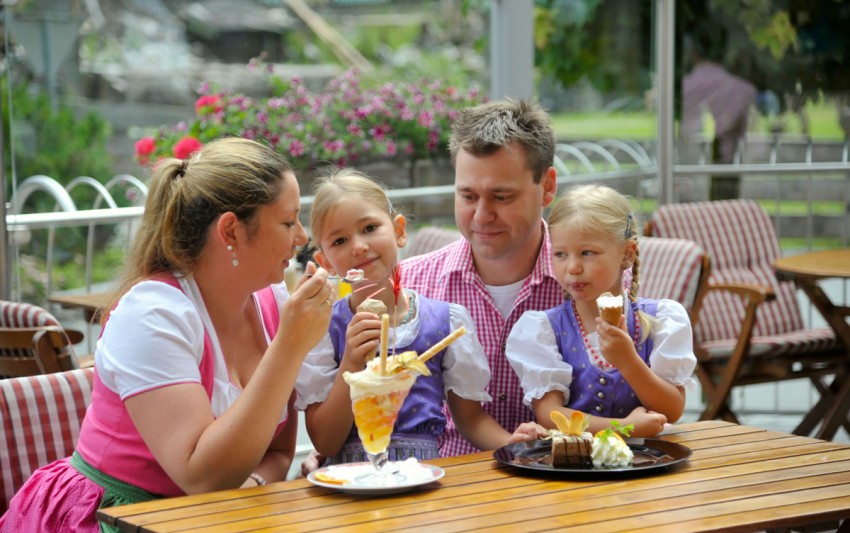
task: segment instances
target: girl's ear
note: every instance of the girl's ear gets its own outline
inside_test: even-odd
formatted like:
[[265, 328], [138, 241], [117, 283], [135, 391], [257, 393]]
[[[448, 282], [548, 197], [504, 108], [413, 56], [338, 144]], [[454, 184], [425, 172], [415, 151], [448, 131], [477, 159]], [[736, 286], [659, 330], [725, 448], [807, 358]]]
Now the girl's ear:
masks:
[[337, 275], [331, 264], [321, 250], [317, 250], [314, 254], [314, 260], [331, 275]]
[[394, 230], [396, 236], [397, 246], [400, 248], [405, 246], [407, 240], [406, 223], [406, 218], [400, 214], [395, 216], [393, 220]]

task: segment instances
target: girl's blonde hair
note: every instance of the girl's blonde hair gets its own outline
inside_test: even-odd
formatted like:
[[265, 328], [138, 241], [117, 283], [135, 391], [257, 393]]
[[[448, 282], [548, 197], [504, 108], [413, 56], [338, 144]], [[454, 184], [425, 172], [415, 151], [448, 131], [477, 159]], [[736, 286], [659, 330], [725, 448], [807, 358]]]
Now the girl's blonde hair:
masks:
[[400, 213], [394, 209], [383, 186], [363, 172], [352, 168], [334, 168], [326, 175], [318, 178], [313, 182], [312, 191], [314, 198], [310, 215], [310, 228], [315, 246], [321, 249], [320, 238], [325, 220], [330, 210], [344, 200], [352, 198], [359, 198], [387, 213], [391, 220]]
[[155, 164], [143, 215], [128, 256], [124, 272], [118, 283], [109, 308], [132, 286], [142, 280], [170, 272], [186, 275], [194, 272], [213, 223], [222, 213], [233, 212], [239, 220], [246, 224], [251, 236], [257, 231], [255, 216], [260, 207], [278, 200], [284, 173], [292, 171], [292, 167], [285, 157], [265, 145], [255, 141], [232, 137], [212, 141], [186, 159], [164, 159]]
[[[629, 241], [635, 241], [635, 257], [631, 268], [632, 276], [628, 297], [631, 301], [637, 301], [639, 284], [640, 258], [638, 243], [638, 221], [632, 204], [628, 198], [612, 188], [603, 185], [589, 184], [569, 188], [560, 196], [550, 212], [548, 219], [550, 229], [559, 225], [569, 228], [569, 231], [589, 231], [601, 233], [624, 245]], [[643, 339], [651, 332], [656, 320], [642, 312], [638, 313]]]

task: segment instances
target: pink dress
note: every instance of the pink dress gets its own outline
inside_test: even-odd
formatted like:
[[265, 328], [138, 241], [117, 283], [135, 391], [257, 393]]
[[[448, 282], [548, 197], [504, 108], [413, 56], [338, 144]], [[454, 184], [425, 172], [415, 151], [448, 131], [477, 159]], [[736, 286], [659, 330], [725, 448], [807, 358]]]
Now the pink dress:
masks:
[[[91, 404], [82, 425], [76, 451], [90, 465], [110, 476], [148, 492], [157, 497], [170, 497], [184, 494], [159, 465], [135, 428], [119, 395], [107, 388], [100, 379], [95, 368]], [[0, 532], [45, 531], [100, 531], [96, 513], [104, 494], [104, 488], [82, 474], [70, 464], [70, 458], [65, 458], [38, 469], [11, 500], [8, 511], [0, 518]], [[266, 330], [273, 337], [278, 327], [279, 313], [277, 302], [270, 287], [255, 294]], [[204, 331], [203, 351], [199, 367], [201, 383], [211, 398], [216, 364], [209, 332]], [[180, 289], [176, 280], [171, 278], [159, 280]], [[285, 418], [278, 426], [274, 436], [279, 434], [286, 422]]]

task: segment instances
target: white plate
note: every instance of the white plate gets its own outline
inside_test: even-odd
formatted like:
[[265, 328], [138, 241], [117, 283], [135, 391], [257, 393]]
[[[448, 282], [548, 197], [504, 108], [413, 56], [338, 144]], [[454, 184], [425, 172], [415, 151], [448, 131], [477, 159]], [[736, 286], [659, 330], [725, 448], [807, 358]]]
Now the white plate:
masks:
[[[366, 462], [335, 465], [324, 467], [308, 474], [307, 478], [312, 484], [353, 494], [376, 495], [399, 493], [434, 482], [442, 478], [445, 474], [443, 468], [419, 462], [414, 459], [409, 459], [405, 461], [387, 463], [385, 468], [391, 471], [397, 469], [404, 479], [398, 479], [394, 476], [388, 477], [386, 484], [378, 485], [357, 481], [362, 476], [374, 472], [372, 465]], [[321, 480], [317, 478], [317, 474], [328, 476], [342, 482], [336, 483]]]

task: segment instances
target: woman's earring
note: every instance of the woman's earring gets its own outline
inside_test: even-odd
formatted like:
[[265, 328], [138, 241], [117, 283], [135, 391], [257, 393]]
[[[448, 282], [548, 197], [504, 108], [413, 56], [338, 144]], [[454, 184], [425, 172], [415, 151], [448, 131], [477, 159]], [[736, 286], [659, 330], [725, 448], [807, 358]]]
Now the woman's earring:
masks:
[[227, 245], [227, 250], [231, 253], [232, 263], [233, 267], [238, 267], [239, 263], [237, 256], [232, 245]]

